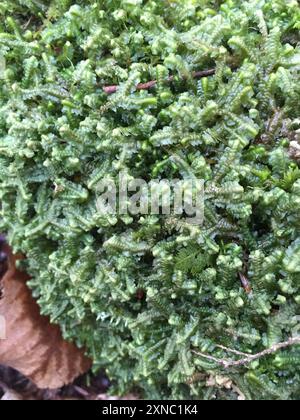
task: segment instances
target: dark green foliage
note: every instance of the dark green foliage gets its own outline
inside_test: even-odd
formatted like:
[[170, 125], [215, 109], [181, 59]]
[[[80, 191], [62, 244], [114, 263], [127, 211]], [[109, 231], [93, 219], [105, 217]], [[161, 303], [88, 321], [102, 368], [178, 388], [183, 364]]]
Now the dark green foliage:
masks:
[[[86, 346], [97, 368], [106, 368], [119, 394], [136, 387], [149, 398], [233, 399], [239, 395], [233, 390], [206, 387], [206, 379], [190, 380], [219, 374], [229, 376], [248, 399], [300, 399], [299, 347], [288, 349], [246, 366], [223, 372], [219, 366], [196, 355], [193, 349], [220, 357], [229, 356], [216, 345], [223, 345], [243, 352], [256, 353], [299, 333], [300, 299], [300, 181], [299, 158], [294, 150], [299, 141], [300, 65], [300, 8], [296, 0], [209, 1], [205, 0], [111, 0], [79, 1], [7, 0], [0, 3], [0, 53], [7, 63], [0, 83], [0, 189], [2, 229], [6, 231], [14, 250], [27, 254], [26, 269], [33, 275], [30, 284], [43, 312], [60, 324], [65, 337]], [[205, 179], [206, 188], [205, 221], [203, 226], [192, 226], [180, 218], [161, 216], [100, 216], [96, 208], [97, 184], [105, 174], [117, 179], [120, 170], [142, 179], [193, 177]], [[216, 68], [216, 75], [198, 80], [192, 78], [193, 71]], [[147, 91], [137, 91], [136, 84], [158, 79], [157, 86]], [[104, 85], [120, 85], [117, 93], [108, 97], [103, 91]], [[248, 288], [242, 288], [241, 274], [248, 280]]]

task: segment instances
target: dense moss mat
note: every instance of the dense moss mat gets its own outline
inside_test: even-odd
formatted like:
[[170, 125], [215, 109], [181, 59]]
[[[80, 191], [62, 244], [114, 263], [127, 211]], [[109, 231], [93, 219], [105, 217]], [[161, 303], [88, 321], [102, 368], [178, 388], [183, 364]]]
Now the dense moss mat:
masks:
[[[219, 358], [239, 358], [218, 347], [222, 345], [242, 352], [256, 353], [299, 334], [300, 296], [300, 172], [299, 168], [300, 36], [300, 7], [296, 0], [209, 1], [205, 0], [116, 0], [82, 1], [7, 0], [0, 3], [0, 61], [2, 70], [0, 88], [0, 172], [1, 226], [15, 250], [27, 254], [26, 268], [32, 275], [31, 287], [44, 313], [61, 325], [65, 337], [86, 346], [95, 363], [95, 368], [105, 367], [115, 385], [113, 392], [123, 393], [135, 388], [148, 398], [237, 399], [239, 390], [247, 399], [300, 399], [300, 346], [293, 346], [244, 366], [227, 369], [194, 353], [201, 352]], [[131, 177], [146, 179], [200, 178], [206, 180], [205, 224], [197, 226], [187, 223], [183, 217], [100, 215], [96, 208], [97, 184], [105, 175], [116, 181], [121, 170]], [[216, 74], [199, 79], [193, 78], [193, 72], [214, 68]], [[148, 90], [136, 90], [137, 83], [157, 80], [156, 86]], [[108, 96], [102, 89], [108, 85], [119, 85], [118, 93]], [[228, 378], [235, 386], [225, 388], [222, 376]]]

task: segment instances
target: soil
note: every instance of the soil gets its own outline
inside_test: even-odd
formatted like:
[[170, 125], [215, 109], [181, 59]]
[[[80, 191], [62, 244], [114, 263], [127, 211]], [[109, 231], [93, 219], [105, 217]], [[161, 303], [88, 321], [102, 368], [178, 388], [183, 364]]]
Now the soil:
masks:
[[79, 378], [72, 384], [59, 389], [51, 390], [42, 390], [36, 387], [36, 385], [16, 371], [10, 368], [6, 367], [0, 365], [0, 399], [7, 400], [91, 400], [106, 400], [111, 398], [106, 393], [109, 388], [109, 381], [103, 372], [96, 376], [89, 373]]

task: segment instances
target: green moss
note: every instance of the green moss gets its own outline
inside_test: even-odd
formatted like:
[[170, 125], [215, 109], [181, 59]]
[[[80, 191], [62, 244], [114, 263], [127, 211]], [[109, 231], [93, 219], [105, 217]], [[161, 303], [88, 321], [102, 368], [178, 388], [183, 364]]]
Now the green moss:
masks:
[[[207, 389], [204, 375], [223, 374], [221, 367], [196, 355], [193, 349], [219, 357], [229, 357], [216, 345], [223, 345], [243, 352], [256, 353], [299, 332], [299, 280], [300, 182], [299, 159], [293, 150], [299, 138], [300, 65], [299, 32], [300, 9], [297, 1], [278, 0], [222, 1], [194, 0], [167, 1], [119, 0], [80, 1], [6, 0], [0, 4], [0, 55], [7, 68], [1, 73], [0, 96], [0, 169], [1, 229], [6, 230], [13, 249], [27, 254], [26, 268], [32, 276], [30, 284], [43, 312], [61, 326], [64, 336], [87, 348], [95, 363], [95, 369], [105, 367], [115, 386], [112, 391], [122, 393], [137, 387], [148, 398], [230, 399], [239, 397], [233, 390]], [[179, 217], [157, 216], [99, 216], [96, 206], [97, 184], [105, 174], [116, 180], [121, 169], [134, 178], [203, 178], [206, 186], [205, 219], [203, 226], [191, 226]], [[299, 399], [299, 347], [263, 359], [255, 366], [237, 368], [225, 372], [249, 399]], [[216, 74], [200, 79], [192, 78], [193, 72], [216, 68]], [[156, 79], [158, 84], [148, 91], [137, 90], [135, 85]], [[103, 86], [119, 85], [117, 92], [109, 97], [104, 93]], [[240, 285], [243, 272], [249, 284]]]

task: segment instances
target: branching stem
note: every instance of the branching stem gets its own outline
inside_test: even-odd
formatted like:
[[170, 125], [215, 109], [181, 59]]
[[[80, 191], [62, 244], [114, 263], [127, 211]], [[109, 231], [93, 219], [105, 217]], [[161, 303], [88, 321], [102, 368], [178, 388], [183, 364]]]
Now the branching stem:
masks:
[[[272, 347], [254, 355], [245, 355], [245, 357], [241, 359], [236, 361], [234, 360], [220, 359], [213, 356], [202, 353], [195, 351], [193, 353], [208, 360], [212, 361], [222, 366], [226, 369], [233, 367], [237, 367], [245, 365], [264, 357], [278, 352], [278, 351], [294, 345], [300, 345], [300, 335], [299, 337], [291, 338], [287, 341], [273, 345]], [[217, 346], [220, 348], [228, 352], [236, 354], [243, 354], [232, 349], [229, 349], [223, 346]]]

